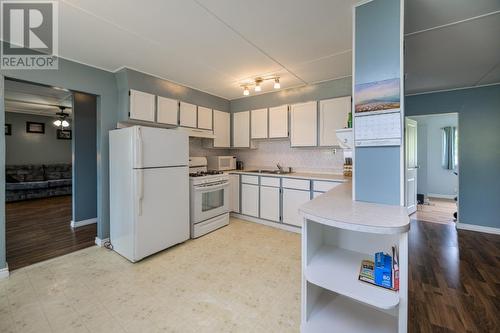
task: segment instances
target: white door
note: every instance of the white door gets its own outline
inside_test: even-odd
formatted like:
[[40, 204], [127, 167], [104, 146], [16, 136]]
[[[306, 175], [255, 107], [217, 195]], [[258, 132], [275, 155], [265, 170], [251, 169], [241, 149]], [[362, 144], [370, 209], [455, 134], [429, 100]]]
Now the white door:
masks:
[[188, 167], [177, 167], [173, 168], [158, 168], [134, 170], [136, 189], [136, 213], [134, 262], [147, 256], [189, 239], [190, 230], [189, 211], [189, 190]]
[[259, 216], [259, 185], [243, 184], [241, 186], [241, 214], [257, 217]]
[[280, 218], [280, 189], [275, 187], [260, 186], [260, 218], [277, 222], [279, 222]]
[[172, 99], [159, 96], [157, 98], [157, 122], [159, 123], [173, 125], [178, 126], [178, 116], [179, 104], [177, 100]]
[[189, 154], [188, 136], [186, 133], [171, 129], [167, 129], [139, 126], [134, 126], [126, 130], [132, 131], [133, 138], [132, 141], [134, 156], [134, 168], [145, 168], [171, 166], [188, 166]]
[[137, 120], [153, 122], [155, 121], [155, 95], [139, 91], [134, 90], [130, 90], [130, 119]]
[[195, 105], [183, 102], [180, 102], [180, 126], [194, 128], [198, 127], [197, 126], [197, 106]]
[[222, 148], [226, 148], [230, 147], [230, 113], [214, 110], [214, 122], [213, 126], [215, 139], [214, 137], [213, 146], [215, 147]]
[[417, 122], [414, 120], [406, 118], [405, 121], [405, 163], [406, 169], [405, 176], [406, 206], [410, 215], [415, 212], [417, 208], [417, 171], [418, 167], [417, 150]]
[[238, 112], [233, 114], [233, 147], [240, 148], [246, 148], [250, 147], [250, 111], [245, 111], [243, 112]]
[[238, 213], [240, 212], [240, 191], [239, 193], [240, 187], [239, 189], [240, 176], [237, 174], [230, 174], [229, 177], [230, 186], [229, 187], [229, 193], [230, 211]]
[[299, 213], [299, 207], [310, 200], [310, 192], [306, 191], [290, 189], [283, 189], [283, 223], [289, 224], [297, 226], [302, 226], [302, 219]]
[[335, 146], [339, 145], [336, 133], [336, 129], [342, 129], [347, 127], [348, 115], [351, 109], [351, 96], [342, 97], [320, 101], [319, 114], [319, 137], [320, 139], [319, 146]]
[[317, 146], [317, 102], [310, 102], [292, 105], [290, 111], [290, 126], [291, 146], [294, 147]]
[[284, 105], [276, 107], [269, 108], [269, 138], [284, 138], [288, 137], [288, 105]]
[[201, 129], [205, 129], [212, 130], [213, 126], [212, 125], [212, 109], [211, 109], [204, 107], [199, 106], [198, 109], [198, 120], [197, 127]]
[[262, 139], [268, 137], [268, 113], [267, 109], [259, 109], [251, 111], [251, 139]]

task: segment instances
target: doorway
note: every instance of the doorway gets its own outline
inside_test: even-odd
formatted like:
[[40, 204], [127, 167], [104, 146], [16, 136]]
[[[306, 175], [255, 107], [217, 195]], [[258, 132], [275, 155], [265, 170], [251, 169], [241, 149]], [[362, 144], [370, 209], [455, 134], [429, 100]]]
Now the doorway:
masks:
[[[96, 199], [97, 195], [96, 180], [97, 161], [96, 150], [96, 97], [59, 88], [50, 87], [6, 78], [4, 87], [5, 95], [5, 130], [6, 152], [5, 158], [6, 184], [5, 220], [6, 224], [6, 254], [9, 270], [13, 270], [75, 251], [93, 245], [96, 234]], [[82, 220], [78, 215], [86, 210], [86, 218]]]
[[405, 155], [406, 203], [411, 218], [422, 221], [446, 224], [454, 224], [458, 217], [459, 179], [459, 159], [458, 142], [459, 138], [458, 123], [458, 113], [445, 113], [439, 114], [405, 117]]

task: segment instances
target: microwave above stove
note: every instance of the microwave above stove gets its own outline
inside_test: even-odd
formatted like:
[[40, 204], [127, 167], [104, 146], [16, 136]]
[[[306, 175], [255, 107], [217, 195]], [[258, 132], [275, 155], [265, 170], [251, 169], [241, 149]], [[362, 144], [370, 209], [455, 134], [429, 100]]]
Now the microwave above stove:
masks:
[[236, 168], [236, 157], [234, 156], [209, 156], [207, 157], [208, 163], [208, 170], [224, 171], [231, 170], [235, 170]]

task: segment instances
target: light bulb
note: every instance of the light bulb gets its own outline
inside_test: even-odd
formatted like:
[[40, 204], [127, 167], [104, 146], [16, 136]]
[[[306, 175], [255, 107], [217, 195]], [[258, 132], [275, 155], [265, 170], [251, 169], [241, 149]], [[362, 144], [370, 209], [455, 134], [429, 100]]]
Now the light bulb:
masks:
[[62, 123], [61, 120], [58, 119], [54, 121], [53, 124], [57, 127], [61, 126]]
[[274, 84], [274, 89], [280, 89], [280, 85], [279, 78], [276, 78]]
[[243, 95], [246, 96], [248, 96], [250, 92], [249, 91], [248, 87], [244, 87]]
[[62, 123], [62, 127], [69, 127], [69, 122], [65, 120], [63, 120]]
[[256, 82], [255, 89], [254, 87], [255, 92], [259, 92], [261, 91], [261, 87], [260, 82]]

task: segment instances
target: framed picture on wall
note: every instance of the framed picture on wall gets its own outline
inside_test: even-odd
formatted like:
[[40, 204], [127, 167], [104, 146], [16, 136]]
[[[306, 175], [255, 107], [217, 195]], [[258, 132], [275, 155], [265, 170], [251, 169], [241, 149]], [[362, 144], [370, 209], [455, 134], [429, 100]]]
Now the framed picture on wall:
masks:
[[27, 133], [31, 133], [44, 134], [45, 132], [45, 125], [44, 123], [34, 122], [28, 122], [30, 121], [26, 122], [26, 131]]
[[57, 139], [62, 140], [71, 140], [72, 138], [72, 131], [70, 130], [65, 130], [57, 129]]
[[5, 124], [5, 135], [10, 135], [8, 136], [12, 135], [12, 125], [10, 124]]

